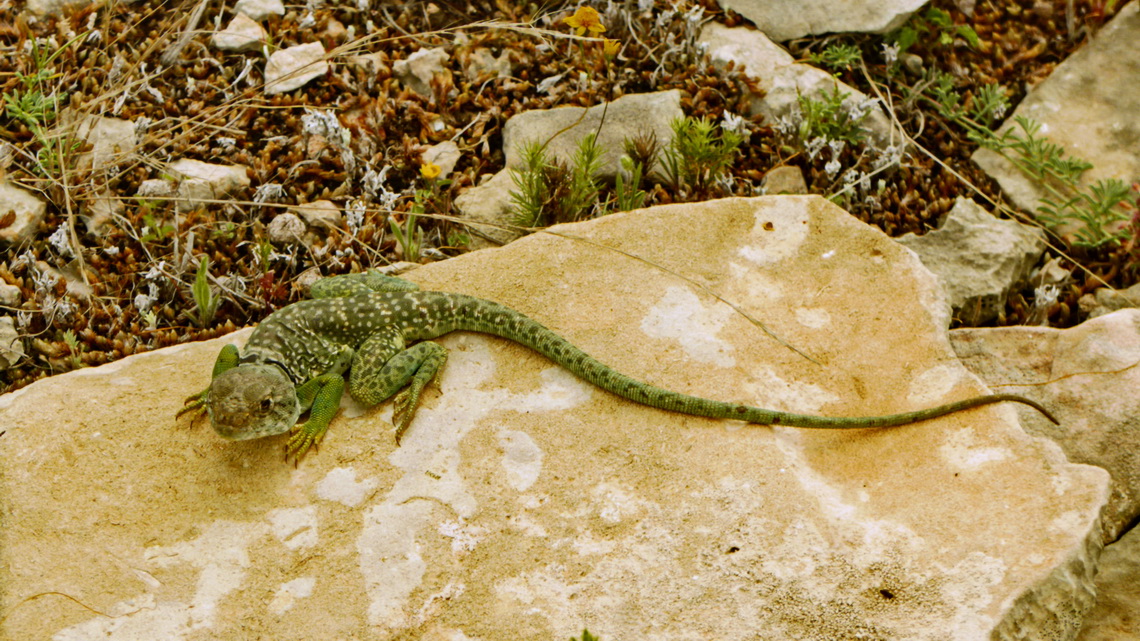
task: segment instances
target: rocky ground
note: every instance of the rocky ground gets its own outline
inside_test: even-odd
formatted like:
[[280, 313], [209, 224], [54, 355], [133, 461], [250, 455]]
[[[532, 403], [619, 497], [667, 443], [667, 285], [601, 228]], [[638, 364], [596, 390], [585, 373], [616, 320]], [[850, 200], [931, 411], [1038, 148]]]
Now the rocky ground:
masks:
[[[645, 205], [764, 193], [772, 169], [798, 168], [808, 192], [832, 196], [850, 212], [893, 236], [930, 231], [961, 195], [1003, 201], [1000, 188], [969, 159], [978, 146], [928, 98], [932, 72], [948, 73], [964, 105], [975, 105], [985, 84], [999, 82], [1013, 105], [1110, 19], [1116, 3], [1047, 1], [980, 4], [968, 15], [954, 2], [936, 2], [909, 25], [919, 36], [895, 59], [899, 33], [803, 37], [783, 43], [799, 61], [845, 46], [861, 51], [862, 62], [831, 66], [842, 81], [880, 100], [918, 146], [884, 169], [860, 143], [818, 154], [778, 121], [748, 115], [754, 81], [736, 68], [714, 65], [696, 43], [702, 23], [745, 24], [744, 18], [710, 1], [597, 4], [603, 35], [617, 45], [572, 38], [573, 3], [444, 2], [364, 3], [312, 3], [259, 11], [259, 3], [237, 3], [256, 16], [238, 21], [232, 8], [204, 2], [107, 4], [36, 16], [21, 2], [0, 2], [1, 183], [34, 195], [42, 216], [18, 231], [15, 212], [0, 213], [2, 308], [20, 349], [0, 376], [0, 392], [14, 390], [52, 373], [109, 362], [130, 354], [225, 334], [301, 297], [305, 277], [384, 266], [403, 259], [440, 261], [482, 242], [453, 205], [457, 197], [506, 165], [502, 130], [512, 115], [559, 106], [596, 106], [626, 95], [678, 90], [685, 115], [729, 123], [749, 138], [729, 167], [731, 176], [696, 189], [671, 189], [655, 176], [644, 179]], [[1136, 283], [1140, 269], [1131, 241], [1087, 249], [1054, 236], [1049, 251], [1073, 277], [1048, 310], [1035, 310], [1032, 284], [1012, 293], [992, 324], [1044, 323], [1067, 328], [1085, 319], [1076, 300], [1104, 283], [1122, 289]], [[306, 49], [324, 61], [318, 72], [288, 89], [273, 77], [278, 54]], [[188, 201], [179, 190], [195, 181], [188, 160], [239, 168], [224, 186]], [[130, 122], [123, 144], [99, 142], [83, 130], [92, 115]], [[201, 314], [192, 287], [202, 257], [209, 258], [209, 286], [220, 301], [215, 314]], [[458, 153], [450, 173], [433, 177], [430, 152], [451, 141]], [[873, 188], [846, 192], [843, 177], [857, 170], [873, 174]], [[399, 233], [418, 226], [423, 235], [420, 250], [411, 252]], [[615, 187], [603, 185], [599, 202], [612, 201]], [[579, 216], [597, 216], [608, 208], [597, 205]]]

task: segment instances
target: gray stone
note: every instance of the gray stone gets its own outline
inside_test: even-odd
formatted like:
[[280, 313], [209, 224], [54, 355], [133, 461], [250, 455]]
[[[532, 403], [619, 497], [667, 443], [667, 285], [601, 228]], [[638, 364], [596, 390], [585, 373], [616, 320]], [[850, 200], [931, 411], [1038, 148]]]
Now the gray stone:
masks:
[[1104, 287], [1096, 289], [1091, 293], [1082, 295], [1079, 300], [1080, 310], [1090, 318], [1095, 318], [1122, 309], [1140, 307], [1140, 283], [1123, 290], [1115, 290]]
[[667, 146], [673, 139], [671, 121], [684, 116], [679, 89], [661, 92], [626, 95], [606, 105], [597, 105], [588, 109], [577, 107], [563, 107], [546, 110], [531, 110], [515, 115], [505, 123], [503, 133], [503, 145], [507, 168], [522, 167], [522, 150], [525, 143], [549, 141], [546, 150], [549, 156], [570, 164], [582, 138], [587, 135], [597, 133], [597, 143], [603, 152], [600, 175], [603, 179], [612, 180], [619, 168], [625, 140], [646, 132], [654, 133], [661, 148]]
[[298, 244], [302, 242], [302, 238], [307, 229], [304, 220], [292, 213], [283, 213], [275, 216], [266, 227], [267, 234], [271, 242], [278, 244]]
[[137, 197], [145, 199], [157, 199], [170, 198], [176, 196], [177, 192], [177, 187], [174, 181], [163, 179], [148, 179], [141, 182], [136, 193]]
[[[799, 99], [800, 95], [821, 99], [837, 90], [849, 96], [844, 100], [844, 107], [850, 110], [859, 110], [872, 99], [823, 70], [810, 65], [796, 62], [790, 54], [759, 31], [745, 27], [730, 28], [715, 22], [707, 24], [701, 31], [699, 42], [706, 44], [712, 62], [720, 68], [731, 62], [754, 80], [759, 91], [751, 94], [750, 105], [751, 115], [763, 115], [767, 123], [774, 124], [781, 118], [795, 118], [799, 111]], [[901, 144], [901, 136], [894, 134], [890, 118], [877, 101], [869, 109], [861, 125], [867, 130], [870, 142], [879, 148]]]
[[1115, 543], [1106, 546], [1101, 557], [1095, 587], [1098, 596], [1096, 605], [1087, 615], [1076, 641], [1140, 641], [1140, 550], [1140, 528], [1134, 528]]
[[1061, 446], [1070, 461], [1101, 467], [1109, 472], [1113, 480], [1109, 500], [1102, 513], [1103, 543], [1110, 543], [1140, 517], [1140, 434], [1135, 425], [1140, 412], [1140, 366], [1140, 310], [1128, 309], [1097, 318], [1068, 329], [1033, 327], [970, 328], [950, 331], [951, 342], [963, 364], [998, 391], [1026, 395], [1051, 409], [1062, 425], [1056, 426], [1031, 411], [1021, 413], [1023, 425], [1030, 433], [1052, 439]]
[[940, 228], [920, 236], [910, 233], [895, 239], [916, 253], [924, 265], [934, 273], [945, 289], [955, 315], [965, 325], [975, 325], [997, 317], [1004, 306], [1011, 290], [1026, 282], [1031, 270], [1038, 262], [1045, 248], [1044, 235], [1039, 229], [1009, 220], [997, 219], [969, 199], [959, 197]]
[[406, 86], [420, 95], [431, 96], [432, 92], [430, 84], [434, 75], [450, 73], [445, 66], [449, 56], [443, 48], [425, 49], [421, 48], [406, 59], [393, 62], [393, 71], [396, 77]]
[[461, 156], [458, 145], [452, 141], [446, 141], [441, 143], [434, 145], [425, 150], [421, 156], [424, 163], [433, 163], [440, 167], [441, 173], [435, 180], [442, 180], [447, 179], [450, 175]]
[[[1140, 120], [1140, 87], [1134, 80], [1140, 76], [1140, 60], [1136, 43], [1140, 41], [1140, 3], [1133, 2], [1123, 6], [1118, 14], [1085, 45], [1056, 67], [1048, 78], [1034, 87], [998, 132], [1003, 132], [1013, 127], [1018, 131], [1012, 116], [1027, 116], [1043, 125], [1039, 135], [1063, 147], [1068, 156], [1081, 158], [1096, 165], [1081, 176], [1081, 185], [1089, 186], [1102, 179], [1119, 178], [1127, 185], [1140, 179]], [[1000, 184], [1003, 190], [1017, 206], [1027, 211], [1036, 212], [1047, 192], [1042, 186], [1022, 173], [1010, 162], [995, 152], [980, 148], [971, 158]], [[1058, 229], [1061, 234], [1071, 237], [1079, 229], [1078, 222]]]
[[763, 186], [767, 195], [774, 195], [787, 194], [791, 195], [808, 193], [808, 189], [801, 168], [794, 166], [782, 166], [771, 169], [764, 177]]
[[0, 282], [0, 305], [13, 308], [18, 306], [22, 298], [21, 291], [19, 287], [5, 283]]
[[264, 90], [267, 95], [274, 95], [296, 90], [309, 82], [326, 74], [329, 68], [324, 47], [320, 42], [314, 42], [291, 47], [277, 51], [270, 55], [265, 68], [265, 81]]
[[46, 213], [46, 202], [31, 192], [0, 178], [0, 244], [15, 245], [30, 241], [34, 238]]
[[15, 366], [25, 355], [22, 341], [15, 327], [14, 319], [9, 316], [2, 316], [0, 320], [0, 370], [8, 369]]
[[78, 118], [78, 123], [73, 122], [74, 114], [63, 114], [61, 119], [75, 127], [76, 137], [92, 145], [92, 149], [77, 155], [77, 167], [86, 171], [103, 171], [110, 165], [124, 162], [135, 152], [137, 145], [134, 123], [123, 119], [98, 116], [87, 116]]
[[858, 0], [839, 4], [822, 0], [798, 0], [794, 2], [773, 2], [769, 0], [720, 0], [720, 6], [735, 11], [751, 21], [771, 39], [780, 42], [809, 35], [836, 32], [858, 32], [885, 33], [901, 26], [914, 12], [925, 4], [927, 0]]
[[266, 19], [272, 15], [277, 15], [281, 16], [285, 14], [285, 9], [281, 0], [238, 0], [234, 7], [235, 11], [257, 21]]
[[215, 34], [211, 40], [212, 45], [219, 50], [233, 52], [256, 51], [265, 43], [267, 36], [265, 29], [257, 22], [243, 13], [238, 13], [225, 29]]
[[464, 73], [470, 82], [480, 82], [492, 78], [510, 78], [513, 74], [513, 66], [510, 60], [509, 51], [503, 50], [498, 57], [494, 56], [489, 48], [479, 47], [466, 54], [462, 59]]
[[318, 200], [311, 203], [297, 206], [296, 211], [307, 225], [317, 228], [330, 229], [339, 227], [343, 220], [342, 212], [336, 204], [328, 200]]
[[181, 159], [167, 166], [166, 172], [179, 179], [177, 190], [178, 211], [187, 211], [202, 205], [204, 201], [224, 199], [248, 188], [250, 183], [246, 167], [239, 165], [221, 165], [206, 163], [191, 159]]
[[[522, 346], [472, 333], [445, 335], [450, 361], [397, 449], [389, 423], [391, 406], [337, 416], [320, 448], [294, 468], [280, 460], [285, 436], [231, 443], [204, 429], [172, 429], [172, 416], [188, 394], [203, 389], [220, 346], [246, 340], [245, 331], [213, 341], [166, 349], [43, 380], [0, 398], [0, 490], [6, 515], [0, 538], [5, 568], [5, 634], [14, 639], [106, 638], [130, 629], [135, 638], [312, 638], [553, 639], [578, 634], [585, 624], [602, 639], [908, 639], [1070, 639], [1088, 606], [1109, 479], [1103, 469], [1068, 462], [1055, 443], [1025, 434], [1011, 406], [986, 407], [903, 428], [845, 431], [756, 426], [679, 415], [637, 405], [589, 386]], [[454, 291], [494, 299], [531, 315], [602, 361], [670, 389], [791, 411], [851, 416], [914, 409], [987, 391], [952, 357], [940, 289], [911, 253], [820, 197], [765, 197], [647, 208], [531, 235], [507, 247], [421, 267], [410, 275], [426, 289]], [[798, 356], [696, 283], [737, 304], [817, 362]], [[52, 589], [99, 599], [90, 610], [26, 596]]]
[[517, 226], [511, 211], [510, 193], [515, 187], [510, 171], [503, 170], [476, 186], [466, 189], [455, 198], [454, 205], [472, 232], [470, 249], [483, 249], [507, 244], [522, 236], [522, 232]]

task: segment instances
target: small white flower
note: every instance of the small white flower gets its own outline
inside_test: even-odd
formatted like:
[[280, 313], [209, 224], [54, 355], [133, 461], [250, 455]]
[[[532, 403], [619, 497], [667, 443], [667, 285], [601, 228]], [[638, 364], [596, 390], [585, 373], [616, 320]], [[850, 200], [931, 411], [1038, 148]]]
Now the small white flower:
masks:
[[900, 49], [899, 45], [897, 43], [891, 44], [883, 43], [883, 52], [887, 66], [890, 66], [896, 63]]
[[830, 179], [842, 168], [840, 163], [837, 159], [833, 159], [824, 165], [824, 169], [827, 174]]

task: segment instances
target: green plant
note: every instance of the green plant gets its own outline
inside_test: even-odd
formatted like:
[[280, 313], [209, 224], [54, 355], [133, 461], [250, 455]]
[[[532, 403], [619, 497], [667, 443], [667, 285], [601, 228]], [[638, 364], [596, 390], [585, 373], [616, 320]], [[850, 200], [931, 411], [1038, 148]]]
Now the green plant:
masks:
[[70, 45], [87, 36], [86, 32], [76, 36], [52, 53], [34, 37], [31, 41], [32, 65], [35, 70], [31, 74], [15, 73], [23, 88], [3, 93], [4, 112], [8, 118], [22, 122], [32, 134], [38, 146], [35, 155], [38, 172], [45, 176], [58, 175], [63, 166], [62, 158], [79, 148], [80, 142], [72, 141], [67, 134], [50, 133], [49, 128], [58, 115], [60, 104], [66, 101], [66, 94], [62, 95], [49, 86], [50, 81], [57, 77], [51, 65]]
[[922, 14], [913, 16], [904, 26], [889, 34], [886, 39], [898, 46], [898, 56], [902, 55], [925, 34], [930, 33], [935, 36], [939, 44], [945, 46], [953, 43], [954, 37], [960, 37], [968, 43], [970, 47], [977, 48], [981, 41], [973, 28], [968, 25], [955, 25], [949, 13], [941, 9], [931, 8]]
[[175, 226], [159, 222], [153, 214], [149, 213], [145, 213], [143, 217], [144, 227], [140, 240], [144, 242], [151, 242], [162, 241], [173, 236], [175, 232]]
[[[615, 177], [615, 207], [617, 211], [629, 211], [643, 207], [647, 194], [640, 187], [643, 175], [643, 165], [634, 162], [629, 156], [621, 156], [622, 171], [618, 171]], [[624, 175], [627, 171], [630, 175], [628, 184]]]
[[200, 328], [204, 328], [210, 324], [214, 318], [221, 301], [220, 297], [214, 294], [209, 285], [209, 259], [206, 255], [202, 255], [194, 283], [191, 289], [192, 296], [195, 302], [195, 309], [191, 318]]
[[72, 369], [78, 369], [83, 366], [80, 357], [80, 351], [79, 342], [77, 337], [73, 330], [67, 328], [62, 334], [62, 338], [69, 350], [69, 358]]
[[842, 92], [836, 84], [830, 93], [824, 92], [818, 100], [809, 96], [801, 94], [797, 96], [802, 120], [799, 124], [799, 136], [802, 141], [810, 141], [817, 138], [827, 141], [840, 140], [854, 145], [865, 139], [868, 131], [861, 125], [870, 112], [844, 103], [851, 94]]
[[821, 53], [808, 53], [808, 60], [813, 64], [826, 66], [834, 71], [849, 69], [861, 59], [861, 52], [859, 48], [853, 45], [841, 44], [833, 44], [827, 46]]
[[1015, 125], [998, 136], [988, 129], [980, 128], [970, 132], [971, 138], [983, 146], [1000, 153], [1045, 190], [1037, 215], [1044, 224], [1054, 229], [1072, 223], [1077, 223], [1072, 240], [1075, 245], [1090, 248], [1120, 244], [1130, 237], [1128, 225], [1134, 215], [1130, 200], [1131, 192], [1126, 184], [1118, 179], [1101, 180], [1088, 187], [1083, 187], [1079, 182], [1082, 174], [1094, 166], [1085, 160], [1067, 155], [1063, 147], [1040, 135], [1041, 124], [1023, 116], [1014, 116]]
[[662, 176], [667, 185], [677, 191], [679, 195], [687, 193], [691, 196], [704, 197], [711, 195], [713, 187], [724, 179], [743, 139], [740, 134], [724, 129], [706, 118], [696, 119], [688, 117], [672, 120], [673, 139], [662, 150]]
[[539, 227], [581, 219], [597, 201], [599, 189], [598, 174], [601, 168], [602, 151], [593, 133], [580, 140], [569, 166], [557, 159], [549, 159], [544, 144], [533, 142], [523, 145], [521, 152], [523, 160], [522, 169], [511, 169], [511, 176], [515, 186], [510, 195], [514, 223], [523, 227]]
[[599, 641], [599, 639], [589, 633], [587, 629], [584, 629], [580, 637], [572, 637], [570, 641]]
[[415, 212], [409, 212], [405, 217], [404, 225], [402, 229], [393, 216], [388, 217], [389, 226], [401, 249], [404, 260], [415, 262], [419, 261], [423, 244], [423, 233], [417, 223], [417, 217]]

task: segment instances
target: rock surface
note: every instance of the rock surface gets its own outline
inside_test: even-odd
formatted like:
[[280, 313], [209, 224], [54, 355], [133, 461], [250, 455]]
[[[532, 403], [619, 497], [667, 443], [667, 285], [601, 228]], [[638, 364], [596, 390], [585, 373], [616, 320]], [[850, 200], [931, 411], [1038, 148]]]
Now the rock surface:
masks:
[[[464, 333], [444, 337], [452, 358], [398, 450], [391, 441], [390, 407], [338, 417], [319, 451], [294, 468], [281, 462], [282, 439], [231, 443], [172, 419], [183, 398], [204, 386], [216, 351], [226, 339], [161, 351], [44, 380], [0, 399], [0, 477], [4, 631], [10, 638], [88, 638], [132, 634], [136, 638], [326, 638], [557, 639], [589, 629], [605, 639], [756, 639], [758, 629], [777, 639], [1057, 639], [1070, 637], [1087, 605], [1109, 475], [1099, 468], [1068, 463], [1054, 443], [1022, 432], [1011, 407], [988, 407], [904, 428], [834, 432], [748, 426], [643, 408], [590, 387], [538, 356], [506, 341]], [[770, 197], [661, 207], [555, 228], [591, 242], [546, 233], [416, 270], [411, 276], [427, 288], [466, 292], [506, 303], [541, 320], [605, 362], [670, 389], [788, 410], [839, 415], [878, 414], [926, 406], [986, 391], [954, 358], [943, 332], [948, 320], [935, 280], [908, 251], [819, 197]], [[797, 355], [701, 288], [729, 299], [820, 364]], [[23, 598], [46, 591], [72, 595], [104, 617], [61, 597]]]
[[[1014, 126], [1013, 116], [1026, 116], [1042, 124], [1040, 135], [1063, 147], [1068, 156], [1082, 158], [1095, 166], [1082, 175], [1081, 184], [1090, 185], [1101, 179], [1118, 178], [1129, 184], [1140, 179], [1140, 122], [1135, 115], [1140, 112], [1140, 89], [1134, 81], [1140, 74], [1140, 59], [1135, 44], [1140, 41], [1140, 3], [1133, 2], [1126, 6], [1086, 45], [1057, 66], [1050, 76], [1031, 90], [999, 132]], [[1003, 190], [1018, 207], [1034, 213], [1047, 192], [997, 153], [980, 148], [972, 157], [975, 162], [998, 181]]]
[[768, 0], [720, 0], [720, 6], [735, 11], [751, 21], [771, 39], [780, 42], [809, 35], [836, 32], [860, 32], [883, 33], [902, 26], [912, 13], [924, 5], [927, 0], [861, 0], [838, 4], [824, 0], [799, 0], [795, 2], [772, 2]]
[[[240, 165], [223, 165], [207, 163], [192, 159], [181, 159], [167, 166], [166, 172], [179, 180], [176, 193], [179, 200], [177, 207], [180, 211], [186, 211], [199, 206], [201, 202], [226, 198], [248, 188], [250, 181], [245, 167]], [[149, 188], [157, 194], [162, 189], [157, 184]], [[140, 185], [140, 197], [143, 187]]]
[[257, 22], [243, 13], [237, 13], [225, 29], [213, 35], [211, 42], [213, 46], [222, 51], [236, 52], [253, 51], [257, 50], [266, 42], [268, 35], [264, 28]]
[[1102, 555], [1100, 567], [1095, 583], [1098, 596], [1097, 604], [1087, 615], [1085, 623], [1077, 637], [1077, 641], [1140, 641], [1140, 528], [1135, 528], [1115, 543], [1106, 547]]
[[0, 178], [0, 246], [15, 245], [32, 240], [46, 214], [46, 202], [32, 192]]
[[328, 72], [330, 66], [325, 58], [326, 53], [322, 43], [314, 42], [294, 46], [276, 51], [270, 55], [265, 68], [265, 79], [264, 90], [267, 95], [274, 95], [295, 90]]
[[[708, 46], [709, 56], [715, 65], [724, 66], [731, 62], [738, 67], [743, 66], [746, 74], [754, 80], [759, 91], [751, 94], [751, 115], [762, 114], [770, 125], [782, 118], [794, 118], [799, 109], [799, 95], [820, 99], [837, 89], [842, 93], [850, 95], [844, 100], [844, 107], [859, 110], [861, 104], [871, 100], [868, 96], [840, 81], [824, 70], [796, 61], [787, 51], [759, 31], [745, 27], [730, 28], [718, 23], [710, 23], [702, 29], [698, 41]], [[880, 148], [893, 144], [901, 144], [901, 136], [893, 136], [890, 118], [876, 101], [862, 122], [870, 140]]]
[[1103, 287], [1095, 290], [1091, 293], [1082, 295], [1079, 301], [1080, 310], [1091, 318], [1095, 318], [1122, 309], [1140, 307], [1140, 283], [1123, 290], [1115, 290]]
[[1038, 416], [1022, 413], [1023, 425], [1032, 433], [1053, 439], [1062, 447], [1070, 461], [1102, 467], [1113, 476], [1112, 495], [1102, 517], [1105, 529], [1104, 543], [1113, 542], [1127, 526], [1140, 518], [1140, 433], [1136, 422], [1140, 412], [1140, 336], [1140, 310], [1130, 309], [1103, 316], [1066, 330], [1038, 327], [1008, 327], [953, 330], [950, 334], [952, 343], [963, 364], [998, 391], [1022, 394], [1053, 408], [1062, 425], [1055, 426]]
[[923, 264], [935, 274], [944, 288], [956, 318], [966, 325], [975, 325], [994, 319], [1004, 307], [1010, 291], [1025, 281], [1045, 250], [1044, 233], [1039, 229], [1010, 220], [998, 219], [969, 199], [959, 197], [939, 228], [921, 236], [911, 233], [896, 238], [897, 242], [916, 252]]

